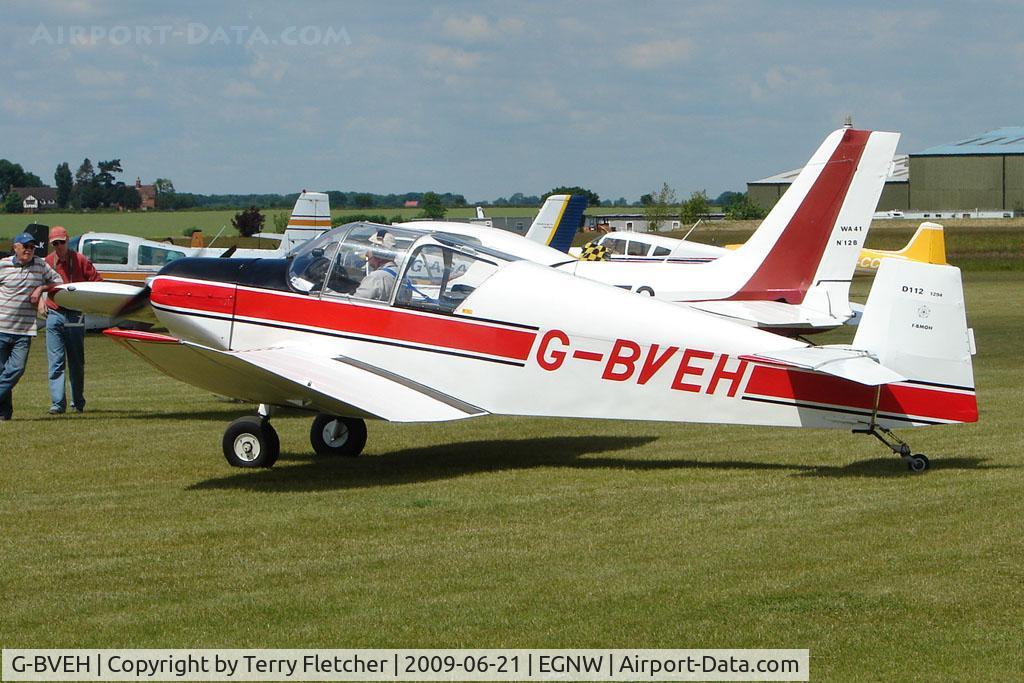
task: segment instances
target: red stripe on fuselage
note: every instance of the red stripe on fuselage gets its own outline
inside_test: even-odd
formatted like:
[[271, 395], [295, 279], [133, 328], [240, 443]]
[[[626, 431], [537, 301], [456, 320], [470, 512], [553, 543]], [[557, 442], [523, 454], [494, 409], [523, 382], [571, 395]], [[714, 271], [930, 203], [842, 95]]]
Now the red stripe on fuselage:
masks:
[[[745, 394], [803, 402], [816, 403], [871, 412], [875, 402], [875, 388], [833, 376], [796, 369], [764, 365], [756, 365], [745, 388]], [[976, 422], [978, 417], [976, 397], [973, 393], [960, 393], [939, 388], [898, 384], [888, 384], [881, 387], [878, 409], [882, 414], [895, 414], [961, 422]]]
[[801, 304], [817, 270], [871, 132], [851, 129], [845, 131], [842, 139], [782, 233], [750, 280], [735, 294], [729, 298], [733, 300], [780, 300], [790, 304]]
[[420, 344], [523, 361], [528, 358], [536, 335], [533, 331], [508, 329], [450, 318], [369, 305], [365, 306], [341, 301], [289, 295], [269, 290], [256, 290], [221, 284], [158, 278], [153, 282], [151, 299], [154, 303], [187, 308], [202, 312], [229, 313], [220, 302], [228, 295], [234, 303], [233, 314], [238, 317], [259, 319], [278, 324], [291, 324], [318, 328], [353, 335], [377, 337], [392, 341]]

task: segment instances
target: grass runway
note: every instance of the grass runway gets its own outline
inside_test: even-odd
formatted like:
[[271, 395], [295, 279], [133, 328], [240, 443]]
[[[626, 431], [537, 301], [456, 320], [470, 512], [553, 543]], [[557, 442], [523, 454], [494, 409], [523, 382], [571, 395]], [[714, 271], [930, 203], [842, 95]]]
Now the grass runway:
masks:
[[28, 373], [15, 390], [15, 421], [0, 424], [0, 643], [4, 647], [437, 647], [810, 648], [812, 680], [1013, 680], [1019, 678], [1021, 625], [1024, 621], [1024, 444], [1019, 415], [1024, 377], [1019, 362], [1024, 270], [966, 272], [968, 310], [979, 348], [975, 363], [981, 422], [899, 432], [933, 461], [931, 471], [915, 476], [871, 438], [837, 431], [496, 417], [436, 425], [370, 424], [367, 452], [356, 460], [321, 461], [310, 455], [308, 417], [298, 414], [275, 417], [284, 453], [273, 470], [252, 472], [228, 468], [219, 450], [227, 422], [252, 410], [167, 379], [102, 336], [88, 336], [87, 413], [49, 418], [43, 338], [33, 345]]

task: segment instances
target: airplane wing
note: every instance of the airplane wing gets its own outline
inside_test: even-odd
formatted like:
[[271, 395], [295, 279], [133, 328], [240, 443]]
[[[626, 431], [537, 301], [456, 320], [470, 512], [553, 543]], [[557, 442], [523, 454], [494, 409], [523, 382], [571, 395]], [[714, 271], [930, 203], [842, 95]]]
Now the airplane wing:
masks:
[[421, 384], [358, 360], [304, 345], [300, 347], [286, 345], [246, 351], [221, 351], [158, 334], [114, 329], [106, 332], [159, 370], [174, 378], [219, 394], [254, 402], [311, 409], [330, 414], [401, 422], [444, 421], [484, 415], [487, 411]]
[[841, 346], [820, 346], [789, 349], [743, 356], [746, 360], [793, 367], [825, 373], [866, 385], [874, 386], [907, 380], [906, 377], [881, 365], [871, 357], [868, 352]]
[[734, 300], [687, 302], [680, 304], [694, 309], [765, 329], [780, 328], [791, 330], [803, 329], [810, 331], [820, 328], [832, 328], [844, 323], [848, 318], [835, 316], [806, 307], [774, 301]]

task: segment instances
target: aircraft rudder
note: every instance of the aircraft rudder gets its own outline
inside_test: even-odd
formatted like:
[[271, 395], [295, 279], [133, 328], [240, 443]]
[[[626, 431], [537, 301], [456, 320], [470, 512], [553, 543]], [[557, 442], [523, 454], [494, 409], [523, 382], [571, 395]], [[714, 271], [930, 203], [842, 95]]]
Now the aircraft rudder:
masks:
[[[855, 129], [841, 129], [829, 135], [749, 241], [732, 255], [725, 255], [720, 261], [744, 262], [751, 275], [732, 298], [739, 299], [759, 299], [770, 293], [771, 298], [793, 304], [801, 303], [814, 282], [824, 279], [851, 279], [859, 249], [854, 249], [849, 259], [839, 259], [849, 272], [844, 277], [826, 278], [821, 275], [822, 262], [836, 260], [831, 254], [840, 238], [846, 247], [848, 242], [861, 241], [866, 228], [861, 214], [871, 215], [878, 198], [874, 191], [876, 184], [879, 195], [892, 158], [883, 159], [885, 150], [896, 145], [889, 136], [895, 135]], [[854, 228], [848, 236], [834, 237], [841, 225]], [[826, 263], [829, 273], [836, 269]]]
[[[947, 422], [975, 422], [978, 418], [972, 361], [975, 350], [973, 331], [968, 327], [960, 269], [951, 266], [896, 259], [882, 259], [852, 346], [872, 353], [880, 364], [908, 378], [907, 382], [889, 389], [895, 397], [905, 396], [903, 414], [920, 415]], [[926, 406], [928, 413], [910, 407], [911, 402]]]
[[932, 222], [922, 222], [906, 246], [897, 253], [909, 259], [929, 263], [942, 265], [947, 264], [943, 226]]
[[584, 212], [587, 207], [587, 198], [582, 195], [552, 195], [546, 199], [540, 211], [525, 236], [528, 240], [535, 241], [563, 252], [567, 252], [576, 233], [582, 225]]
[[304, 191], [297, 198], [288, 222], [283, 243], [289, 249], [300, 243], [316, 237], [326, 231], [331, 229], [331, 222], [329, 196], [325, 193]]

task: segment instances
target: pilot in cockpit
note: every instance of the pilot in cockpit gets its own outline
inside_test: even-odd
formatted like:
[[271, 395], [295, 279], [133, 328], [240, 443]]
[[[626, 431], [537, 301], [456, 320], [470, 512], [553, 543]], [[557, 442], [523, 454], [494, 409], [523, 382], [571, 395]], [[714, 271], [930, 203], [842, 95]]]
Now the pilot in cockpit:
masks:
[[372, 271], [366, 276], [353, 294], [356, 297], [385, 301], [389, 300], [396, 284], [398, 272], [395, 261], [396, 253], [395, 248], [396, 242], [395, 237], [382, 228], [369, 238], [371, 246], [366, 255], [367, 262]]

